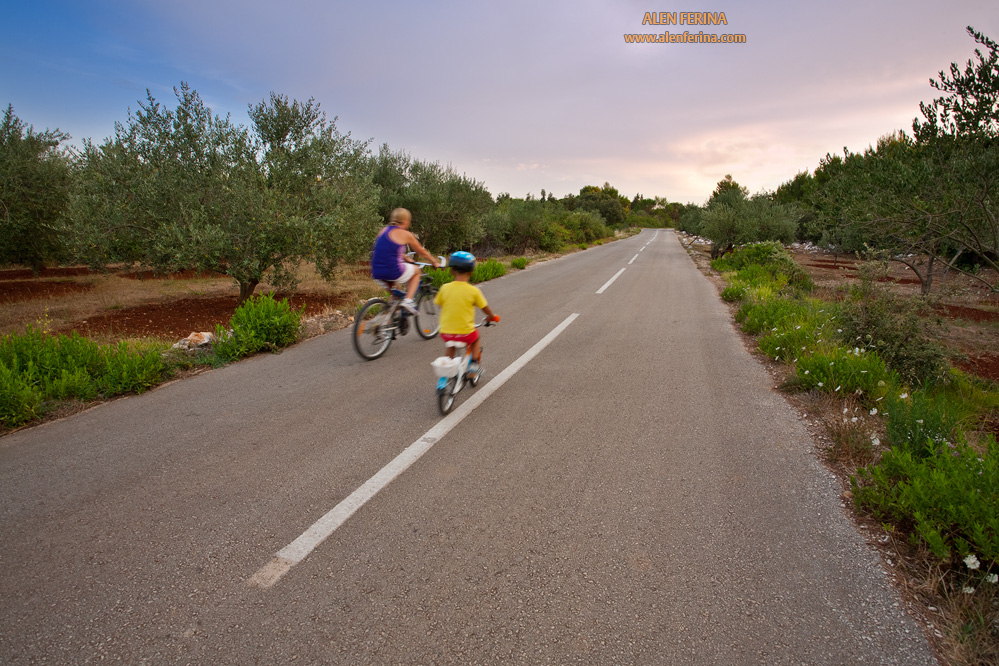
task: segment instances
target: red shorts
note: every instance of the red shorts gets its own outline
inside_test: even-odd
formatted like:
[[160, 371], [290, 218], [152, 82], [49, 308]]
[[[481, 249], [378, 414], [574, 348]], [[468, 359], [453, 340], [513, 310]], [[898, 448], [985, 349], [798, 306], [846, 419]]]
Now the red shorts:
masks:
[[441, 333], [441, 338], [446, 342], [450, 341], [463, 342], [470, 345], [474, 342], [479, 339], [479, 334], [477, 330], [467, 334], [449, 334]]

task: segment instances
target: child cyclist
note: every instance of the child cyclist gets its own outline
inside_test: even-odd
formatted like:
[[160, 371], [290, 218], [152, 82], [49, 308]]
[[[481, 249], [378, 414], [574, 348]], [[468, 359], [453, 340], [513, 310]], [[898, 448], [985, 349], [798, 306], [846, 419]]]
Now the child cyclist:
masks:
[[[452, 271], [454, 280], [441, 286], [434, 300], [441, 307], [440, 316], [440, 326], [441, 336], [444, 341], [455, 341], [468, 343], [471, 356], [468, 372], [474, 376], [480, 371], [481, 355], [482, 351], [478, 332], [474, 324], [475, 308], [481, 308], [491, 321], [497, 322], [501, 319], [492, 311], [480, 289], [470, 283], [470, 278], [475, 266], [475, 257], [469, 252], [459, 251], [450, 255], [448, 263]], [[448, 357], [453, 357], [455, 348], [449, 346], [446, 353]]]

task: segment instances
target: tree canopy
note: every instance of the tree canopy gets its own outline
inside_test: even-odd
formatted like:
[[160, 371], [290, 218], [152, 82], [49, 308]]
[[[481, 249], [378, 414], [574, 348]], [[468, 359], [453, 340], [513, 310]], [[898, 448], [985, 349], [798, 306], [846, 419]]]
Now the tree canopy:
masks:
[[123, 123], [116, 123], [114, 136], [99, 146], [85, 142], [76, 190], [72, 199], [70, 232], [79, 256], [91, 266], [102, 267], [110, 263], [135, 263], [162, 273], [188, 269], [219, 272], [233, 277], [240, 286], [240, 301], [250, 296], [262, 279], [282, 288], [294, 284], [292, 269], [305, 259], [314, 259], [321, 272], [328, 275], [338, 261], [356, 258], [364, 251], [376, 224], [376, 194], [363, 160], [365, 145], [339, 133], [314, 102], [291, 102], [279, 95], [250, 108], [255, 131], [236, 125], [207, 108], [196, 91], [183, 84], [174, 90], [178, 106], [169, 110], [147, 93], [147, 101]]
[[16, 116], [12, 105], [8, 105], [0, 124], [0, 262], [27, 265], [37, 272], [48, 262], [63, 259], [65, 255], [59, 225], [68, 201], [70, 181], [70, 156], [60, 145], [71, 138], [57, 129], [37, 132]]

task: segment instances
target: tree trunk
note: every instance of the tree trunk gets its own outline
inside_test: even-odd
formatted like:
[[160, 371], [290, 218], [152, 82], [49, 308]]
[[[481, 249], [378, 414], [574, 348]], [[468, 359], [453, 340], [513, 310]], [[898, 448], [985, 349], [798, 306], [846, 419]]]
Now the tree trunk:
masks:
[[935, 260], [935, 255], [929, 254], [928, 263], [925, 277], [921, 282], [921, 295], [925, 296], [929, 295], [931, 289], [933, 278], [933, 272]]
[[256, 286], [259, 284], [259, 280], [254, 279], [244, 282], [239, 282], [240, 291], [239, 298], [239, 304], [243, 303], [252, 296]]
[[942, 284], [946, 286], [946, 280], [948, 276], [949, 271], [955, 266], [959, 258], [962, 254], [964, 250], [963, 248], [960, 248], [951, 260], [945, 264], [945, 267], [942, 279]]

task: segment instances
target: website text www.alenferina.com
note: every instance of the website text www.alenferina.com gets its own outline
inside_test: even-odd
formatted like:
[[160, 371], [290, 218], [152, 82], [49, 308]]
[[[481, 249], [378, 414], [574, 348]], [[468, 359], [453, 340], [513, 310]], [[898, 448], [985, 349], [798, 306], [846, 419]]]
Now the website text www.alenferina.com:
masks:
[[[681, 33], [675, 32], [624, 34], [625, 43], [656, 43], [660, 44], [673, 43], [746, 43], [747, 39], [745, 34], [725, 34], [707, 33], [703, 30], [692, 32], [688, 29]], [[641, 25], [695, 26], [729, 25], [724, 12], [645, 12]]]

